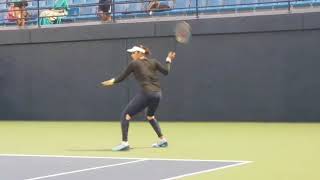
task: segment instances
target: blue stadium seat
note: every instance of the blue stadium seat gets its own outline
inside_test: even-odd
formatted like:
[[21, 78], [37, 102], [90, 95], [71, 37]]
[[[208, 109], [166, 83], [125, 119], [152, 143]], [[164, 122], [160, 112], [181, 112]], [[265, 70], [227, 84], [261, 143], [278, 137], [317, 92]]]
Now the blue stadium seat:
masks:
[[96, 14], [96, 9], [93, 7], [80, 7], [79, 10], [79, 14], [82, 15], [87, 15]]
[[186, 8], [189, 8], [196, 7], [196, 0], [186, 0]]
[[54, 6], [54, 0], [46, 0], [46, 6]]
[[[209, 2], [213, 0], [211, 0], [198, 0], [198, 7], [206, 7], [211, 3]], [[187, 0], [187, 7], [193, 8], [191, 7], [196, 7], [196, 0]]]
[[[196, 6], [196, 0], [188, 0], [186, 1], [184, 6], [187, 8], [195, 8]], [[206, 7], [210, 4], [209, 1], [210, 0], [198, 0], [198, 5], [199, 9], [201, 7]]]
[[252, 5], [240, 5], [240, 7], [238, 7], [238, 11], [254, 11], [256, 9], [256, 5], [254, 4]]
[[239, 3], [239, 5], [237, 5], [237, 11], [251, 11], [255, 10], [256, 6], [257, 0], [240, 0]]
[[288, 8], [288, 2], [279, 2], [275, 3], [274, 9], [279, 9]]
[[80, 15], [82, 16], [77, 16], [79, 17], [75, 18], [75, 21], [80, 21], [83, 20], [81, 21], [86, 20], [84, 21], [93, 20], [98, 20], [98, 16], [96, 15]]
[[201, 7], [207, 7], [209, 3], [209, 0], [199, 0], [198, 4], [200, 8]]
[[265, 3], [263, 4], [257, 4], [255, 7], [256, 10], [262, 10], [273, 9], [276, 5], [276, 3], [275, 3], [270, 0], [260, 0], [257, 2], [261, 3]]
[[168, 2], [164, 2], [170, 7], [173, 8], [175, 6], [174, 1], [175, 0], [168, 0]]
[[320, 6], [320, 0], [313, 0], [312, 5], [313, 6], [315, 7]]
[[228, 6], [224, 6], [219, 9], [219, 12], [227, 13], [230, 12], [235, 12], [237, 10], [237, 6], [235, 5], [226, 5]]
[[70, 8], [68, 12], [68, 16], [77, 16], [81, 13], [78, 12], [80, 11], [78, 7], [73, 7], [71, 8]]
[[72, 3], [73, 4], [84, 4], [85, 2], [85, 0], [73, 0]]
[[5, 4], [0, 4], [0, 10], [4, 10], [7, 9], [7, 5]]
[[89, 3], [98, 3], [100, 1], [98, 0], [87, 0], [84, 2]]
[[176, 0], [175, 8], [186, 8], [187, 6], [187, 1], [185, 0]]
[[256, 0], [240, 0], [239, 3], [240, 4], [253, 4], [257, 2]]
[[[38, 6], [38, 2], [37, 1], [33, 1], [28, 3], [29, 5], [27, 6], [37, 7]], [[40, 0], [39, 3], [39, 7], [45, 7], [46, 5], [46, 1], [42, 0]]]
[[257, 0], [257, 3], [264, 3], [269, 4], [274, 3], [274, 0]]
[[222, 5], [222, 0], [210, 0], [208, 3], [209, 8], [211, 6], [218, 6]]
[[221, 4], [222, 0], [201, 0], [198, 5], [199, 7], [198, 9], [200, 13], [215, 13], [219, 12], [219, 7], [215, 7], [217, 6], [221, 6]]
[[236, 1], [238, 0], [224, 0], [223, 3], [223, 5], [233, 5], [240, 4]]
[[116, 0], [115, 8], [115, 12], [118, 13], [119, 12], [120, 13], [124, 13], [128, 11], [129, 5], [129, 4], [124, 3], [120, 3], [125, 1], [127, 0], [118, 0], [117, 2]]
[[293, 7], [307, 7], [312, 6], [312, 0], [305, 0], [303, 1], [296, 1], [291, 3]]
[[144, 8], [144, 3], [131, 3], [130, 5], [129, 3], [128, 11], [131, 12], [142, 11], [146, 8]]

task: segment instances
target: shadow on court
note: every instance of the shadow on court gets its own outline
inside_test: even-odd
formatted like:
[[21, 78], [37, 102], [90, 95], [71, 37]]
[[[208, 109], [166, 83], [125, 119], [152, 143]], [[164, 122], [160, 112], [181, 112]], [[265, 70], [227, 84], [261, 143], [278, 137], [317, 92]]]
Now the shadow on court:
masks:
[[110, 152], [113, 150], [109, 149], [67, 149], [67, 151], [78, 152]]
[[[112, 152], [112, 151], [111, 147], [110, 149], [93, 149], [87, 148], [89, 149], [67, 149], [67, 151], [76, 152]], [[130, 150], [135, 150], [150, 149], [156, 149], [152, 147], [131, 147]]]

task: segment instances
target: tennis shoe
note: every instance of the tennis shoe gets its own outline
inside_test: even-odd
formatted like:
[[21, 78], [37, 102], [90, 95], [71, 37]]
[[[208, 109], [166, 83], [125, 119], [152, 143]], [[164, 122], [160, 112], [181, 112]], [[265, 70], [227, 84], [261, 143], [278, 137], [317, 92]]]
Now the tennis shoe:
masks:
[[163, 148], [168, 147], [168, 142], [165, 140], [160, 140], [159, 142], [152, 144], [152, 147], [157, 148]]
[[130, 149], [130, 147], [128, 143], [129, 142], [122, 142], [122, 143], [112, 148], [112, 151], [126, 151]]

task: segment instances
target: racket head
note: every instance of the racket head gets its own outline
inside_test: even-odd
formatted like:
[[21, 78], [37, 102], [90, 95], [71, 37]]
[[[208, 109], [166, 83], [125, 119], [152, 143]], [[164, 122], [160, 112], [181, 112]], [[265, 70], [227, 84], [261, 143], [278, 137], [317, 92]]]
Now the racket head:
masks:
[[182, 21], [178, 23], [177, 23], [175, 27], [175, 38], [177, 42], [183, 44], [187, 44], [190, 40], [192, 35], [191, 31], [191, 27], [186, 21]]

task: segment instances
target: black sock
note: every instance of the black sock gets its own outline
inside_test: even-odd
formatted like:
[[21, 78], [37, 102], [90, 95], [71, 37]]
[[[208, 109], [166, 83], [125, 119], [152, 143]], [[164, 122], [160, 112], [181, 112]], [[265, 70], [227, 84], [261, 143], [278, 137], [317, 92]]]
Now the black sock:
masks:
[[153, 128], [154, 130], [157, 134], [159, 138], [163, 136], [159, 125], [156, 119], [151, 119], [153, 120], [149, 120], [149, 122]]
[[129, 124], [129, 120], [125, 120], [125, 119], [121, 121], [122, 136], [122, 141], [123, 141], [127, 142], [128, 140], [128, 136]]

